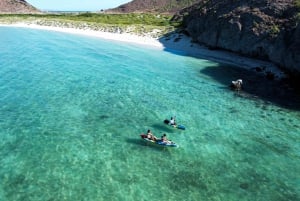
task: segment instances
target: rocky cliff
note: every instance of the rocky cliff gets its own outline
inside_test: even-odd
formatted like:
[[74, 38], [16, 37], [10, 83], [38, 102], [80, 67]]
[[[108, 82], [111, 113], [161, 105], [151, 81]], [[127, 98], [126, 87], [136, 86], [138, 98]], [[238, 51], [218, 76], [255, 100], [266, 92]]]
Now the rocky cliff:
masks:
[[182, 10], [174, 16], [173, 20], [183, 20], [183, 26], [187, 34], [191, 36], [195, 42], [204, 44], [212, 48], [223, 49], [239, 53], [246, 56], [269, 60], [291, 72], [296, 72], [300, 74], [300, 49], [299, 0], [203, 0], [192, 6]]
[[32, 6], [24, 0], [0, 0], [0, 13], [11, 13], [15, 14], [34, 13], [39, 13], [40, 11]]

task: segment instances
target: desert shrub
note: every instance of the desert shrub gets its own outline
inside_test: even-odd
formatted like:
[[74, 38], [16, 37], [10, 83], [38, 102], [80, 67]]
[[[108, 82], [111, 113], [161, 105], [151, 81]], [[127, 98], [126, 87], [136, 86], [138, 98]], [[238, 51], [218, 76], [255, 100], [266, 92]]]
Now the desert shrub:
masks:
[[125, 14], [113, 14], [91, 13], [87, 12], [85, 13], [75, 14], [69, 13], [55, 14], [6, 14], [0, 15], [0, 17], [12, 17], [20, 19], [24, 19], [33, 18], [39, 19], [60, 20], [76, 21], [85, 22], [98, 23], [105, 24], [128, 25], [141, 24], [145, 25], [162, 26], [167, 26], [171, 25], [172, 27], [172, 23], [170, 20], [172, 16], [168, 15], [146, 14], [139, 14], [135, 13]]

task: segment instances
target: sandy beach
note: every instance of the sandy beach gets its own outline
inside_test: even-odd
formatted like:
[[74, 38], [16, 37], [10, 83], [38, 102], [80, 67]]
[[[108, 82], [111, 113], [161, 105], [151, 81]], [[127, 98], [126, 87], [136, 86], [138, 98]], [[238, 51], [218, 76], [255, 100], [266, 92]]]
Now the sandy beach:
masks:
[[76, 34], [100, 38], [110, 40], [131, 43], [147, 46], [149, 46], [163, 50], [170, 51], [176, 51], [181, 52], [185, 55], [190, 56], [201, 58], [205, 58], [216, 61], [233, 65], [243, 68], [247, 69], [264, 68], [264, 71], [259, 73], [263, 73], [272, 72], [277, 80], [285, 77], [284, 72], [280, 70], [277, 66], [270, 62], [240, 56], [236, 54], [225, 51], [215, 50], [210, 50], [205, 47], [195, 43], [191, 43], [191, 38], [179, 33], [174, 33], [166, 37], [158, 38], [153, 38], [145, 36], [138, 36], [133, 34], [125, 33], [112, 33], [108, 32], [96, 31], [88, 29], [83, 29], [71, 28], [48, 26], [43, 26], [35, 24], [19, 23], [13, 24], [0, 24], [2, 26], [28, 28], [60, 32], [72, 34]]

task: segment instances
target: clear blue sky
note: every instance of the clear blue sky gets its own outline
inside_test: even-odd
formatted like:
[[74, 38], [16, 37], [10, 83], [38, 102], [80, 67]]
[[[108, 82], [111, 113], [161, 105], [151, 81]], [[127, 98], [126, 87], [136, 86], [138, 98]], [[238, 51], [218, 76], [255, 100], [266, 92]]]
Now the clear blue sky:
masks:
[[114, 8], [119, 6], [125, 3], [132, 1], [133, 0], [26, 0], [28, 3], [41, 10], [63, 11], [98, 11], [102, 9]]

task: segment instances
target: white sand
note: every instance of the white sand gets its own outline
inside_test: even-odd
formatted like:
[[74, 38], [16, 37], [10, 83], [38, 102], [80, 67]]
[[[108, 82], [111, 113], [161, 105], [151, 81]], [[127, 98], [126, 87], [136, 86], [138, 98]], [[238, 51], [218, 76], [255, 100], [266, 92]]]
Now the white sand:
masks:
[[159, 48], [163, 48], [162, 44], [157, 40], [153, 38], [147, 37], [143, 37], [131, 34], [125, 33], [120, 34], [118, 33], [112, 33], [108, 32], [96, 31], [88, 29], [65, 28], [64, 27], [44, 26], [33, 24], [19, 23], [15, 23], [17, 24], [10, 24], [8, 25], [0, 24], [0, 26], [9, 26], [13, 27], [30, 28], [44, 30], [62, 32], [66, 33], [83, 35], [101, 38], [109, 40], [113, 40], [118, 41], [127, 42], [145, 45], [158, 47]]
[[14, 24], [0, 24], [0, 26], [7, 26], [38, 29], [61, 32], [73, 34], [77, 34], [101, 38], [103, 39], [119, 41], [143, 45], [150, 46], [164, 50], [173, 50], [183, 53], [183, 54], [199, 58], [207, 59], [229, 64], [248, 69], [253, 69], [257, 67], [265, 67], [264, 73], [269, 71], [275, 74], [275, 78], [282, 78], [286, 75], [275, 65], [269, 62], [254, 59], [240, 56], [236, 54], [224, 51], [214, 50], [210, 50], [196, 43], [192, 43], [190, 38], [182, 34], [175, 33], [167, 37], [157, 39], [149, 37], [144, 37], [126, 33], [118, 34], [120, 33], [113, 33], [107, 32], [97, 31], [86, 29], [66, 28], [62, 27], [44, 26], [33, 24], [19, 23]]

